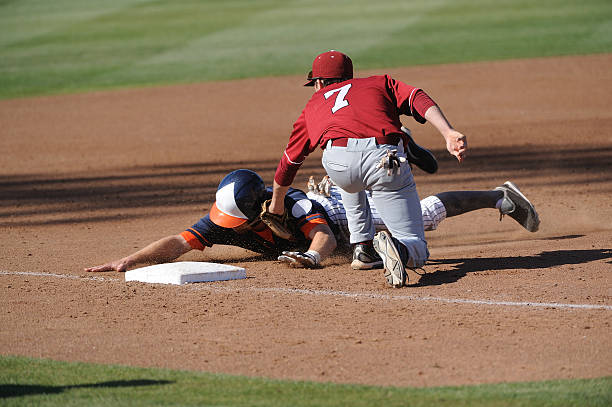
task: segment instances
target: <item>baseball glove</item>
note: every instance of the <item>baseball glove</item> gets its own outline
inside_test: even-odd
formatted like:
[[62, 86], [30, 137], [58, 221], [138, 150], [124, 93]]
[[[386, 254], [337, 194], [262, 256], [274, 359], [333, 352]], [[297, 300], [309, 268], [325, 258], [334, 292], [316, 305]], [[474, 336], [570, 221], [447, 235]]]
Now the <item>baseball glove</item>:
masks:
[[275, 235], [283, 239], [288, 240], [292, 237], [292, 233], [288, 224], [288, 216], [286, 207], [283, 214], [281, 215], [274, 214], [268, 211], [271, 200], [265, 200], [262, 205], [262, 209], [260, 214], [260, 218], [272, 231]]

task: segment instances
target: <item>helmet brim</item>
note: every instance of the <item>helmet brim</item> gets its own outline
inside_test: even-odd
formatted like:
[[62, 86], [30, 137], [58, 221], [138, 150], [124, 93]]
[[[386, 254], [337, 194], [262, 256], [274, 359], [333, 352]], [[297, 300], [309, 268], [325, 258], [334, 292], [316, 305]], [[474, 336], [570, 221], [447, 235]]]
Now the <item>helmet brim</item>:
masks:
[[221, 211], [218, 207], [215, 202], [211, 208], [209, 215], [212, 222], [219, 226], [226, 228], [234, 228], [242, 225], [247, 222], [247, 219], [236, 217], [225, 213]]

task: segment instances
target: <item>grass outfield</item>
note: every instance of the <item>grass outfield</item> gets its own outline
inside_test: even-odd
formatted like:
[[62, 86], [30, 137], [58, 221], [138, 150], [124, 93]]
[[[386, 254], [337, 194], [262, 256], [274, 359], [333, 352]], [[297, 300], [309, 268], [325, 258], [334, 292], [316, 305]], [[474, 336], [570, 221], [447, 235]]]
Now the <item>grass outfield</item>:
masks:
[[271, 380], [205, 373], [74, 363], [4, 356], [0, 358], [0, 405], [93, 406], [138, 406], [167, 405], [200, 406], [386, 406], [514, 406], [612, 406], [612, 377], [588, 380], [572, 380], [452, 387], [424, 388], [398, 388]]
[[295, 74], [305, 74], [314, 56], [330, 48], [342, 50], [354, 59], [357, 70], [402, 66], [559, 55], [612, 52], [612, 2], [608, 0], [393, 0], [337, 0], [309, 0], [289, 2], [284, 0], [185, 0], [180, 2], [143, 0], [0, 0], [0, 98], [6, 98], [107, 88]]

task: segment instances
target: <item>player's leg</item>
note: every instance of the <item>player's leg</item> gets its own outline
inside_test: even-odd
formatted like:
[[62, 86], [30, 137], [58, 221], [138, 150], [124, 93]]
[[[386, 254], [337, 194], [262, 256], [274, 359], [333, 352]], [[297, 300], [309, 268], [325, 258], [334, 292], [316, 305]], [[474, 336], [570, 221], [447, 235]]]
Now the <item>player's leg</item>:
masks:
[[349, 193], [341, 189], [340, 192], [345, 210], [350, 239], [350, 243], [353, 247], [353, 254], [351, 266], [354, 269], [369, 269], [381, 267], [383, 262], [374, 249], [372, 242], [375, 234], [375, 226], [373, 222], [372, 215], [366, 193], [362, 191], [355, 193]]
[[444, 219], [470, 212], [476, 210], [488, 208], [495, 208], [503, 197], [503, 193], [499, 191], [449, 191], [426, 197], [420, 201], [425, 232], [435, 230]]
[[341, 189], [340, 193], [342, 197], [342, 201], [346, 212], [347, 222], [350, 234], [350, 243], [353, 244], [372, 240], [375, 233], [375, 228], [373, 223], [369, 203], [364, 190], [356, 193], [349, 193]]
[[446, 212], [446, 217], [450, 217], [460, 215], [472, 211], [485, 208], [494, 208], [499, 200], [503, 198], [503, 192], [494, 190], [489, 191], [451, 191], [439, 193], [435, 195], [444, 205]]
[[[387, 282], [391, 285], [398, 287], [404, 286], [406, 278], [405, 267], [417, 268], [423, 266], [428, 258], [429, 254], [424, 236], [423, 223], [420, 204], [410, 167], [407, 162], [402, 163], [400, 171], [388, 171], [379, 165], [389, 150], [394, 150], [395, 146], [380, 145], [375, 149], [364, 152], [363, 160], [364, 180], [372, 193], [371, 199], [388, 231], [382, 231], [377, 234], [374, 240], [374, 247], [383, 260]], [[403, 152], [401, 145], [397, 146], [397, 155], [402, 156]]]
[[[445, 217], [450, 217], [459, 215], [476, 210], [488, 208], [494, 208], [499, 210], [500, 214], [500, 220], [505, 215], [509, 216], [530, 232], [534, 232], [538, 230], [540, 221], [534, 206], [518, 188], [516, 185], [509, 181], [493, 190], [481, 191], [452, 191], [436, 194], [435, 197], [441, 202], [445, 209]], [[426, 225], [426, 230], [434, 230], [436, 225], [429, 228]], [[423, 211], [424, 219], [426, 216], [426, 210], [424, 207]]]
[[[329, 177], [338, 187], [345, 212], [350, 239], [350, 243], [353, 247], [353, 260], [350, 266], [354, 269], [370, 269], [382, 266], [382, 261], [374, 250], [372, 243], [375, 232], [375, 226], [373, 222], [368, 200], [364, 191], [365, 186], [360, 176], [361, 168], [361, 148], [358, 144], [355, 148], [334, 147], [329, 142], [322, 156], [322, 163]], [[362, 148], [369, 148], [367, 140]]]
[[379, 209], [379, 213], [389, 231], [380, 231], [374, 238], [374, 248], [383, 260], [386, 280], [391, 286], [398, 287], [405, 285], [407, 278], [405, 267], [415, 268], [422, 267], [428, 259], [429, 255], [426, 242], [424, 238], [423, 223], [418, 196], [415, 189], [408, 186], [397, 191], [372, 190], [372, 200]]
[[413, 268], [422, 267], [425, 263], [429, 256], [427, 245], [424, 234], [423, 218], [420, 203], [416, 189], [413, 184], [396, 191], [376, 190], [372, 190], [372, 200], [392, 237], [400, 243], [406, 248], [406, 253], [402, 253], [404, 248], [398, 248], [400, 254], [407, 254], [408, 258], [403, 260], [404, 265]]

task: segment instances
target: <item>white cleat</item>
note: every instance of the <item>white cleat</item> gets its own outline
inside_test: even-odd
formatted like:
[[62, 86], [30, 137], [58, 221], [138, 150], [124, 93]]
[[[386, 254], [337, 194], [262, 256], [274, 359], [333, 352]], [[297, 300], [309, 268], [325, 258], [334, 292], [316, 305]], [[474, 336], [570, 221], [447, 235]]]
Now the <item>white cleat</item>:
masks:
[[373, 242], [374, 248], [383, 261], [385, 271], [384, 273], [387, 283], [392, 286], [398, 288], [405, 285], [407, 277], [405, 266], [397, 246], [390, 234], [386, 231], [380, 231], [374, 238]]

